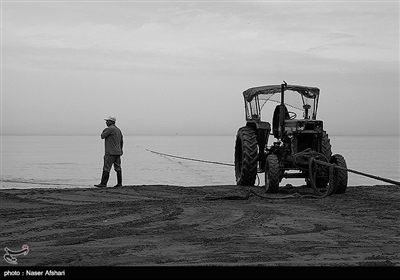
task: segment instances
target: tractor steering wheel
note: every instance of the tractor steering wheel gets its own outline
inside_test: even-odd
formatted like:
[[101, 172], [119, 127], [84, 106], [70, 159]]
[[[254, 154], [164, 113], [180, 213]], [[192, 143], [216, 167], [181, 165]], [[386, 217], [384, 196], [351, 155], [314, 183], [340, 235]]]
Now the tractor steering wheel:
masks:
[[291, 119], [291, 120], [296, 118], [297, 116], [298, 115], [294, 112], [289, 111], [288, 113], [289, 115], [289, 119]]

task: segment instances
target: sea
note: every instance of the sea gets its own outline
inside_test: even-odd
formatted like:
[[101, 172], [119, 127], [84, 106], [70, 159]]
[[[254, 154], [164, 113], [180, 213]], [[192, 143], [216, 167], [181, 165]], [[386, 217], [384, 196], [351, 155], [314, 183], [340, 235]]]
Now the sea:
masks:
[[[123, 185], [168, 185], [190, 187], [202, 186], [235, 185], [234, 158], [235, 135], [211, 136], [180, 135], [162, 136], [124, 135], [124, 153], [122, 157]], [[101, 178], [104, 150], [104, 141], [97, 135], [90, 136], [40, 135], [1, 135], [1, 189], [62, 188], [94, 188], [94, 184], [99, 183]], [[333, 154], [343, 154], [349, 169], [399, 182], [400, 178], [400, 136], [341, 136], [329, 135]], [[391, 185], [386, 182], [350, 172], [348, 186]], [[304, 184], [304, 179], [283, 179], [280, 186], [290, 184], [294, 186], [300, 186]], [[264, 186], [265, 182], [264, 173], [259, 173], [255, 185]], [[108, 186], [116, 185], [116, 173], [111, 171]], [[271, 138], [269, 144], [276, 139]]]

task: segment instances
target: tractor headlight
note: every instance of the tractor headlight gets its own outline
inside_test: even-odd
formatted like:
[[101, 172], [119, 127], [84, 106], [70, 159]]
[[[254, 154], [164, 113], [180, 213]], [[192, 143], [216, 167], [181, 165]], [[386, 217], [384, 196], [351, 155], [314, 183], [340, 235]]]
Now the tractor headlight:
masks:
[[315, 125], [315, 130], [317, 131], [321, 131], [323, 127], [323, 126], [322, 122], [316, 122]]
[[305, 126], [303, 122], [298, 122], [296, 128], [297, 131], [303, 131], [305, 128]]

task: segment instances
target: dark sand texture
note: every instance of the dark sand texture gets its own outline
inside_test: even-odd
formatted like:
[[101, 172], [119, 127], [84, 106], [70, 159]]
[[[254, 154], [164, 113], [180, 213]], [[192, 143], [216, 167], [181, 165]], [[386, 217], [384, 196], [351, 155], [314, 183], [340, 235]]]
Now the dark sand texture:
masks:
[[[349, 187], [345, 194], [318, 199], [297, 197], [289, 199], [264, 199], [253, 195], [247, 200], [204, 200], [206, 194], [214, 196], [242, 195], [246, 192], [242, 187], [230, 186], [177, 187], [178, 186], [127, 186], [115, 188], [1, 190], [0, 194], [1, 214], [1, 246], [16, 250], [25, 244], [29, 246], [29, 254], [18, 257], [18, 265], [27, 266], [209, 266], [400, 266], [400, 187], [394, 185]], [[253, 187], [254, 192], [264, 193], [261, 188]], [[286, 194], [278, 194], [272, 196], [281, 197]], [[2, 266], [8, 265], [3, 259]]]

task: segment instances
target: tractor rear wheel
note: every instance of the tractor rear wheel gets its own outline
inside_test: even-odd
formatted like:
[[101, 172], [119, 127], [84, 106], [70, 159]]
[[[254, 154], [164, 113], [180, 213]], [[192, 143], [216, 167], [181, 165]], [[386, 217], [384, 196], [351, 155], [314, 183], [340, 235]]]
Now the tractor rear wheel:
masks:
[[[332, 155], [330, 140], [327, 133], [324, 130], [322, 134], [321, 152], [327, 159], [329, 161]], [[329, 180], [329, 168], [325, 168], [325, 172], [323, 172], [322, 176], [316, 178], [316, 184], [317, 188], [326, 188], [328, 184]]]
[[234, 156], [235, 160], [235, 171], [236, 181], [237, 185], [245, 185], [250, 186], [254, 185], [256, 178], [257, 174], [258, 152], [258, 147], [257, 138], [255, 130], [250, 127], [245, 126], [239, 129], [237, 133], [235, 147], [235, 152]]
[[[333, 183], [334, 185], [333, 194], [342, 194], [346, 192], [348, 181], [348, 171], [342, 169], [334, 168], [333, 175]], [[338, 167], [347, 168], [346, 162], [343, 156], [339, 154], [333, 154], [330, 160], [330, 163], [337, 165]]]
[[267, 192], [270, 193], [278, 193], [279, 189], [279, 184], [281, 180], [280, 174], [279, 161], [277, 156], [273, 154], [269, 154], [266, 159], [265, 174], [265, 187]]

